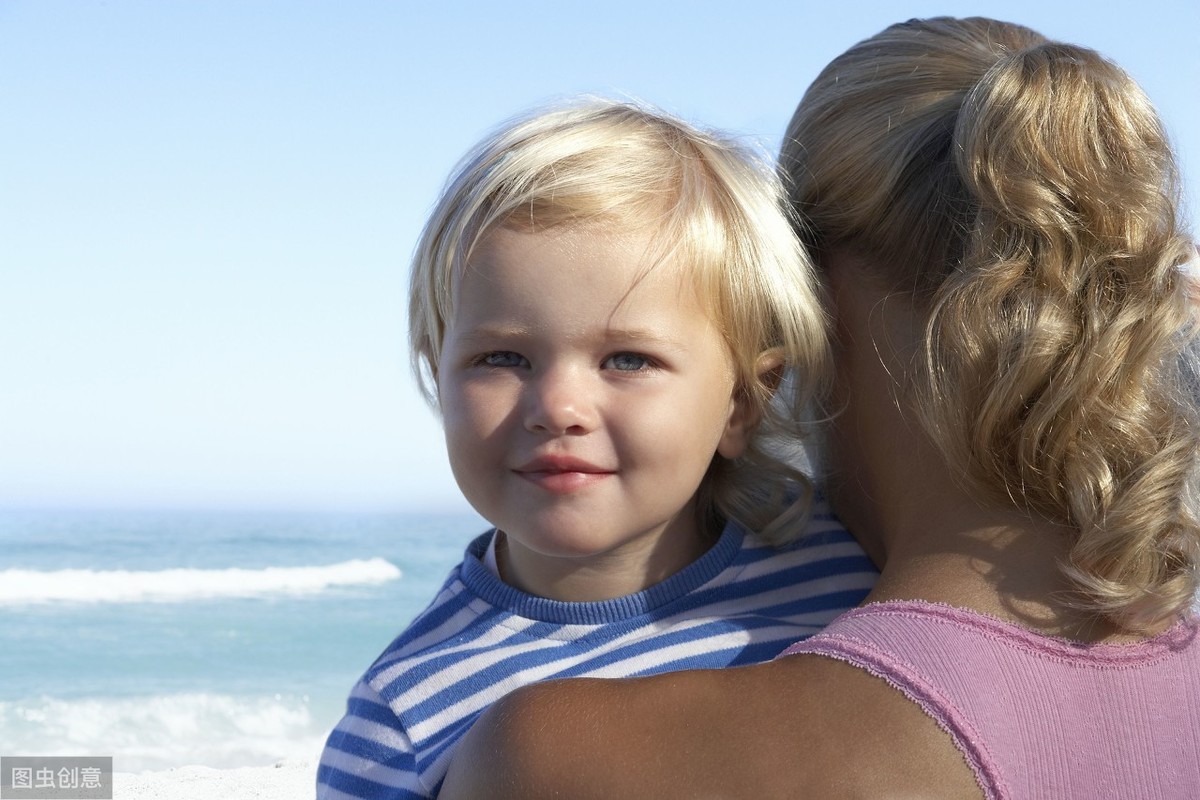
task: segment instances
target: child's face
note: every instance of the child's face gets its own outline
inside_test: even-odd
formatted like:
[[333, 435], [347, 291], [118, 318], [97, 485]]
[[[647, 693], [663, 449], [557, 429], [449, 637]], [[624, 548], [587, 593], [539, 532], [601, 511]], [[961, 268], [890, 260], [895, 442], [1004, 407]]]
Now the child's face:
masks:
[[601, 599], [640, 590], [670, 575], [699, 555], [707, 546], [697, 527], [694, 495], [716, 451], [729, 458], [741, 454], [746, 438], [744, 409], [734, 400], [735, 370], [725, 343], [695, 296], [690, 278], [676, 263], [663, 264], [642, 278], [651, 232], [620, 234], [587, 226], [532, 233], [500, 227], [481, 241], [459, 282], [439, 364], [439, 392], [451, 465], [461, 489], [477, 511], [506, 534], [505, 578], [525, 590], [559, 599]]

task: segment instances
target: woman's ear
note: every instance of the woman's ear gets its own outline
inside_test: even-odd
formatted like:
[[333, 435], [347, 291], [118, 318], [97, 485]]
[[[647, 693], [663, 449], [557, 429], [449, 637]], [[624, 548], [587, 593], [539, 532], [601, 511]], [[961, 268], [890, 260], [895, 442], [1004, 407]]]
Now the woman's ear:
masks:
[[758, 398], [772, 396], [781, 382], [784, 368], [784, 360], [780, 349], [774, 348], [759, 355], [755, 365], [755, 386], [738, 386], [730, 402], [730, 412], [725, 429], [718, 444], [717, 452], [726, 459], [736, 459], [744, 453], [762, 416]]

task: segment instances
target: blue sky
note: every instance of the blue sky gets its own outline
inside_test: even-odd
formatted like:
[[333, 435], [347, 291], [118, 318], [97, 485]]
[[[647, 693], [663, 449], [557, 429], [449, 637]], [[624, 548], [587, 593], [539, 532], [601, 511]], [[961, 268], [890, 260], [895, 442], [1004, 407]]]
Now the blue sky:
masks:
[[503, 118], [538, 103], [575, 92], [633, 95], [707, 124], [730, 128], [774, 147], [801, 93], [824, 63], [851, 44], [902, 18], [940, 14], [990, 16], [1028, 24], [1049, 36], [1092, 46], [1120, 62], [1140, 81], [1163, 115], [1184, 166], [1193, 231], [1200, 219], [1200, 3], [1188, 0], [1103, 5], [1092, 2], [702, 2], [344, 2], [0, 0], [0, 507], [233, 507], [348, 509], [462, 509], [446, 463], [438, 421], [417, 396], [408, 372], [404, 315], [407, 263], [424, 217], [451, 166], [472, 143]]

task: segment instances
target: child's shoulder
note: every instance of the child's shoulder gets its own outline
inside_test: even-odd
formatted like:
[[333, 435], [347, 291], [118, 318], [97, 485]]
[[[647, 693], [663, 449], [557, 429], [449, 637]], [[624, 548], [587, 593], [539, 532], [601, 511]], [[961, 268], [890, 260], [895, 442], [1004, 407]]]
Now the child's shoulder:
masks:
[[477, 625], [482, 611], [478, 596], [470, 590], [466, 577], [467, 572], [482, 567], [481, 560], [486, 552], [494, 532], [490, 530], [474, 538], [466, 548], [463, 560], [451, 569], [441, 587], [430, 602], [391, 642], [368, 669], [364, 679], [370, 682], [373, 676], [383, 671], [395, 669], [399, 663], [428, 657], [447, 647], [471, 628]]
[[818, 491], [814, 495], [804, 532], [795, 543], [799, 546], [813, 546], [828, 543], [858, 542], [844, 526], [825, 497]]
[[735, 582], [766, 581], [774, 585], [782, 584], [795, 589], [817, 586], [865, 594], [878, 578], [879, 571], [857, 540], [843, 525], [824, 498], [818, 495], [814, 500], [803, 529], [794, 539], [783, 544], [768, 541], [753, 533], [745, 533], [742, 548], [724, 579]]
[[802, 530], [793, 538], [783, 544], [772, 544], [750, 531], [745, 534], [747, 549], [763, 548], [777, 552], [793, 552], [830, 545], [844, 545], [857, 546], [857, 540], [845, 527], [821, 492], [817, 491], [814, 495]]

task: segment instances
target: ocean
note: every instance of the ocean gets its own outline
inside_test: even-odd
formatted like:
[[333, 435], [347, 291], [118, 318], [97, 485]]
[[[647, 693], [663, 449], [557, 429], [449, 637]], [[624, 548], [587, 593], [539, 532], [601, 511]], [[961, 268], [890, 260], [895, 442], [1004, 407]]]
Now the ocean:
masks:
[[112, 755], [116, 771], [160, 770], [192, 763], [221, 768], [270, 764], [285, 758], [316, 758], [326, 734], [340, 717], [351, 685], [397, 633], [429, 603], [468, 542], [487, 525], [475, 515], [170, 512], [0, 511], [0, 755]]

